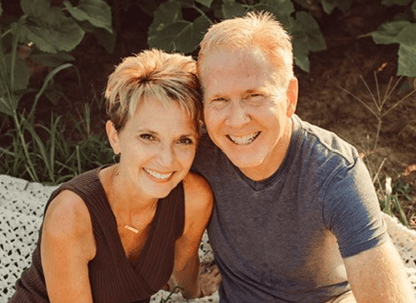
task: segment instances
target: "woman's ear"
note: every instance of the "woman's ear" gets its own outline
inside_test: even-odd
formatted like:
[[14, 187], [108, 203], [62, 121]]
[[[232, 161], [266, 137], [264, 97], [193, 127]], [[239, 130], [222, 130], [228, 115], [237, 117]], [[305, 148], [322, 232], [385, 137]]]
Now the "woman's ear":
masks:
[[120, 145], [119, 140], [119, 135], [117, 131], [114, 126], [113, 122], [109, 120], [106, 123], [106, 130], [109, 141], [115, 155], [116, 154], [117, 155], [121, 153]]

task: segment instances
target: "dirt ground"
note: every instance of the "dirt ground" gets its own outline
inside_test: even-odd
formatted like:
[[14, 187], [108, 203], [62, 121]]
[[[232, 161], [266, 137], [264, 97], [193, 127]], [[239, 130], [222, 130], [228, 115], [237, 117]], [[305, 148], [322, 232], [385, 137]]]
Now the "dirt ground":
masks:
[[[309, 74], [295, 67], [295, 72], [300, 84], [297, 114], [305, 120], [335, 132], [341, 137], [356, 146], [363, 156], [373, 176], [380, 170], [379, 176], [380, 184], [384, 184], [385, 177], [390, 176], [396, 185], [410, 186], [406, 191], [408, 198], [401, 194], [400, 199], [403, 203], [408, 219], [416, 212], [416, 168], [411, 165], [416, 165], [416, 93], [396, 107], [383, 118], [379, 137], [376, 148], [374, 148], [378, 122], [376, 117], [362, 104], [354, 98], [352, 94], [374, 109], [374, 103], [365, 82], [377, 99], [376, 78], [378, 83], [380, 95], [384, 95], [390, 80], [395, 83], [400, 79], [396, 77], [398, 45], [375, 45], [371, 37], [364, 36], [376, 29], [383, 19], [396, 12], [386, 8], [376, 9], [370, 4], [377, 1], [357, 1], [347, 15], [337, 12], [329, 16], [318, 17], [327, 45], [327, 50], [310, 54], [311, 70]], [[97, 42], [92, 34], [87, 34], [82, 43], [72, 54], [76, 59], [75, 64], [81, 76], [81, 86], [79, 85], [74, 68], [66, 70], [56, 76], [55, 83], [61, 87], [69, 102], [61, 100], [53, 108], [63, 114], [70, 112], [74, 113], [86, 102], [91, 103], [95, 131], [102, 130], [105, 122], [104, 109], [99, 106], [97, 100], [101, 100], [107, 77], [122, 58], [147, 48], [147, 29], [152, 19], [138, 10], [131, 9], [121, 15], [117, 24], [119, 28], [116, 49], [112, 54], [107, 53]], [[413, 79], [402, 79], [384, 107], [388, 109], [404, 96], [407, 92], [399, 92], [405, 82], [412, 83]], [[42, 100], [37, 110], [38, 117], [47, 117], [52, 105], [46, 100]], [[41, 74], [38, 79], [31, 79], [34, 84], [42, 80]], [[377, 189], [381, 195], [380, 186], [376, 182]]]

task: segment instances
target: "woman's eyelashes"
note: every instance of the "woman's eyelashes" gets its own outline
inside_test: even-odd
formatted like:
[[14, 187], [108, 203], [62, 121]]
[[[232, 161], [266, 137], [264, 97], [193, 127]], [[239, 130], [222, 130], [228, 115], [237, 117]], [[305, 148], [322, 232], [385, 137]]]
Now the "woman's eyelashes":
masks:
[[194, 141], [192, 138], [187, 137], [183, 137], [178, 140], [178, 144], [191, 145], [195, 142]]
[[[159, 140], [154, 134], [146, 133], [142, 134], [140, 134], [139, 137], [142, 141], [149, 142], [158, 142]], [[194, 144], [195, 140], [191, 137], [186, 136], [179, 138], [176, 142], [177, 144], [190, 145]]]
[[141, 140], [142, 138], [142, 140], [151, 142], [156, 140], [156, 137], [154, 135], [147, 133], [143, 133], [145, 134], [140, 134], [139, 136]]

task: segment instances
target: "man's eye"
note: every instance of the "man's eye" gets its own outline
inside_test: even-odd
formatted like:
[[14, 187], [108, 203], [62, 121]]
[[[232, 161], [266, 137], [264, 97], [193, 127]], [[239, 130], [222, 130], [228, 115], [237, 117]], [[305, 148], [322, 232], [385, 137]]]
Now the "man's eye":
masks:
[[248, 95], [248, 98], [253, 99], [258, 99], [263, 97], [263, 95], [255, 93], [253, 94]]
[[140, 138], [147, 141], [154, 141], [156, 139], [153, 135], [149, 134], [142, 134], [141, 133]]
[[216, 99], [212, 99], [211, 102], [224, 102], [227, 100], [224, 98], [214, 98]]

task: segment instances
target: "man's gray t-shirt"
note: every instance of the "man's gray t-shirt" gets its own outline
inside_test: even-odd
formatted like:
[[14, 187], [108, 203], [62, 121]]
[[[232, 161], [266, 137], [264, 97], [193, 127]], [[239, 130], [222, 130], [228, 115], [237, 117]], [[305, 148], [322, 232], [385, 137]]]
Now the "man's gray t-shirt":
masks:
[[293, 115], [293, 134], [287, 155], [277, 172], [264, 181], [256, 182], [246, 177], [205, 134], [201, 139], [193, 168], [208, 180], [214, 192], [216, 202], [211, 221], [208, 228], [209, 236], [223, 280], [220, 290], [221, 303], [232, 302], [298, 302], [317, 303], [325, 302], [349, 290], [346, 273], [342, 258], [352, 256], [383, 243], [388, 237], [375, 192], [369, 174], [356, 149], [332, 133], [302, 121], [298, 116]]

